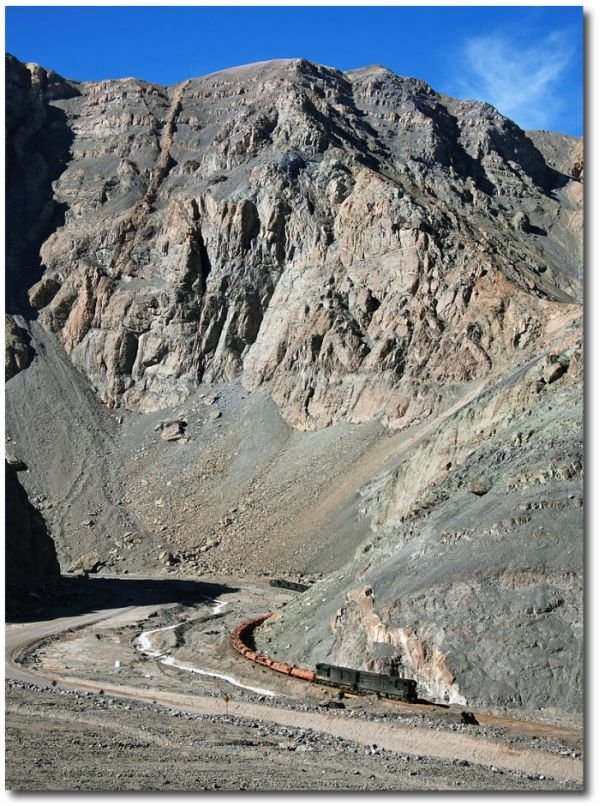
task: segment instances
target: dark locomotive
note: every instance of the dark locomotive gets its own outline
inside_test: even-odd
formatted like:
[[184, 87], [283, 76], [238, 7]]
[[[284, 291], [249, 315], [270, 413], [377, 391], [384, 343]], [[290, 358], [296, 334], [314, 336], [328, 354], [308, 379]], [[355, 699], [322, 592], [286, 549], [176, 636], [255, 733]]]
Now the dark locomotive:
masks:
[[322, 663], [318, 663], [316, 667], [314, 682], [347, 690], [361, 692], [371, 692], [381, 694], [387, 697], [412, 702], [417, 700], [416, 680], [363, 671]]

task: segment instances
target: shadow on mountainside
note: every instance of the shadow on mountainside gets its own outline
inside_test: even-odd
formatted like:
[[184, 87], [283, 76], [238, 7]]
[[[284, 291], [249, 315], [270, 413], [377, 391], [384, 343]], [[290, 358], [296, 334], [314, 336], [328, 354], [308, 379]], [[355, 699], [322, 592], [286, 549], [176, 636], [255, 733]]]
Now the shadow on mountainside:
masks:
[[40, 256], [40, 248], [50, 234], [64, 224], [67, 205], [54, 201], [53, 182], [59, 178], [72, 158], [71, 149], [75, 138], [65, 111], [51, 102], [81, 95], [76, 87], [50, 71], [39, 69], [34, 78], [28, 69], [14, 58], [6, 56], [6, 168], [5, 191], [6, 270], [5, 277], [6, 299], [6, 314], [23, 314], [29, 319], [38, 317], [27, 298], [27, 290], [42, 277], [43, 269]]
[[239, 590], [235, 587], [211, 582], [154, 578], [140, 579], [110, 578], [106, 577], [86, 578], [62, 577], [55, 589], [51, 592], [18, 596], [7, 585], [6, 622], [31, 622], [77, 616], [101, 610], [124, 607], [174, 603], [192, 604], [196, 602], [216, 599], [220, 596]]

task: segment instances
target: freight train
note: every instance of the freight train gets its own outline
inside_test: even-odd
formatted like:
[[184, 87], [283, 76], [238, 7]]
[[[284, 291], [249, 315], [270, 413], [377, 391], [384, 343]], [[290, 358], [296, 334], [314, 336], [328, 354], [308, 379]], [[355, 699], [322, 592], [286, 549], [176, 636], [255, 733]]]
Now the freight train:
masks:
[[269, 583], [272, 587], [277, 587], [303, 592], [309, 589], [309, 586], [302, 583], [297, 583], [282, 579], [271, 579]]
[[417, 700], [417, 685], [415, 680], [388, 675], [364, 671], [322, 663], [316, 665], [314, 682], [335, 687], [339, 689], [349, 691], [382, 694], [390, 698], [413, 702]]
[[413, 702], [417, 700], [416, 681], [409, 679], [363, 671], [322, 663], [318, 663], [314, 672], [270, 658], [256, 651], [252, 636], [255, 628], [272, 615], [268, 614], [239, 625], [231, 634], [233, 647], [248, 660], [289, 676], [309, 682], [331, 686], [341, 690], [353, 691], [359, 693], [376, 693], [389, 698]]

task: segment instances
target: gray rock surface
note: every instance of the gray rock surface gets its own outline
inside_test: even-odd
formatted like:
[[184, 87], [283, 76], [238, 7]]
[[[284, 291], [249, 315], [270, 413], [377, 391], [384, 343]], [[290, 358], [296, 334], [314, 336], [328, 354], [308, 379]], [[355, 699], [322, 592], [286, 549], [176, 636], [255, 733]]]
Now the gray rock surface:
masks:
[[7, 381], [29, 365], [32, 357], [32, 353], [29, 343], [29, 338], [26, 330], [20, 327], [16, 322], [13, 317], [6, 315], [5, 320], [5, 380]]
[[292, 657], [312, 667], [323, 660], [417, 679], [421, 696], [439, 702], [561, 708], [566, 710], [583, 708], [583, 511], [582, 507], [583, 427], [580, 346], [562, 355], [564, 361], [571, 357], [569, 370], [558, 382], [537, 392], [536, 380], [544, 367], [535, 366], [511, 384], [501, 385], [441, 424], [391, 468], [361, 490], [364, 512], [371, 515], [372, 539], [360, 546], [345, 568], [313, 586], [260, 629], [258, 646], [278, 658]]
[[[425, 84], [376, 67], [344, 73], [300, 60], [283, 60], [235, 69], [167, 88], [130, 79], [83, 84], [53, 83], [58, 90], [38, 92], [36, 103], [62, 120], [72, 139], [72, 158], [53, 185], [53, 202], [64, 211], [64, 226], [56, 227], [41, 249], [44, 276], [28, 295], [45, 328], [56, 333], [76, 366], [91, 380], [103, 402], [147, 412], [182, 403], [199, 382], [226, 382], [241, 376], [246, 387], [268, 391], [293, 426], [316, 429], [342, 419], [361, 421], [377, 416], [398, 427], [437, 411], [446, 385], [485, 377], [493, 367], [524, 359], [545, 340], [551, 305], [577, 302], [581, 293], [580, 181], [547, 163], [532, 139], [487, 104], [446, 99]], [[30, 67], [34, 88], [50, 81], [47, 71]], [[579, 141], [562, 139], [561, 155], [570, 144], [575, 155]]]

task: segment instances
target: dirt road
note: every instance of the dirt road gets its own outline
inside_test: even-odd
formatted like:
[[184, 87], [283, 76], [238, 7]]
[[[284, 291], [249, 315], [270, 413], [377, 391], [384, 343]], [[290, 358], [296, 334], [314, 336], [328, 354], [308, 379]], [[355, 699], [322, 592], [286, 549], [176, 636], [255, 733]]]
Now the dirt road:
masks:
[[[579, 782], [583, 781], [583, 762], [579, 759], [485, 738], [481, 736], [427, 728], [409, 727], [363, 719], [356, 713], [339, 716], [321, 711], [305, 711], [274, 705], [233, 699], [227, 704], [217, 697], [197, 696], [165, 689], [169, 681], [161, 682], [161, 688], [143, 688], [127, 684], [118, 684], [110, 680], [93, 680], [76, 676], [70, 671], [62, 674], [21, 664], [19, 660], [24, 648], [45, 637], [93, 624], [106, 628], [115, 617], [136, 619], [136, 605], [120, 607], [100, 607], [90, 612], [31, 623], [8, 625], [6, 631], [6, 677], [30, 683], [56, 681], [57, 688], [87, 692], [104, 692], [106, 696], [182, 709], [191, 714], [212, 715], [227, 715], [286, 727], [320, 732], [365, 746], [375, 746], [385, 751], [423, 756], [440, 760], [466, 762], [472, 765], [483, 765], [561, 781]], [[273, 687], [277, 686], [277, 675], [273, 672]], [[203, 659], [203, 664], [207, 661], [218, 662], [218, 658]]]

